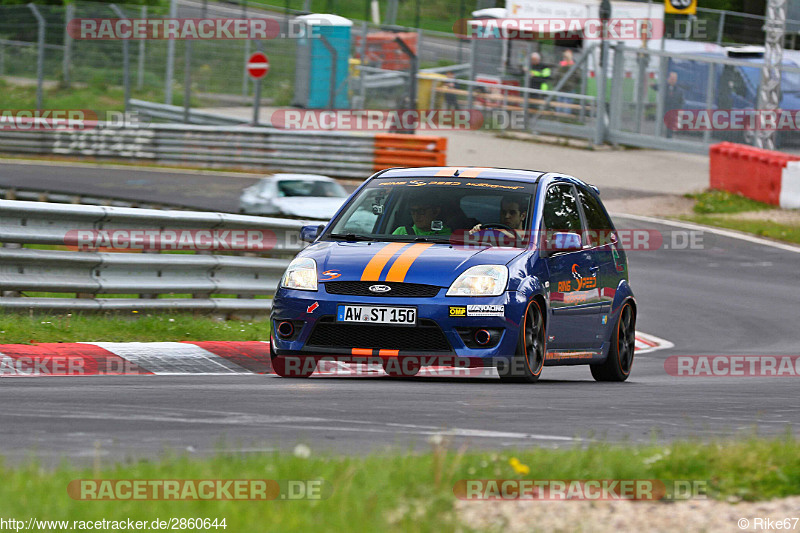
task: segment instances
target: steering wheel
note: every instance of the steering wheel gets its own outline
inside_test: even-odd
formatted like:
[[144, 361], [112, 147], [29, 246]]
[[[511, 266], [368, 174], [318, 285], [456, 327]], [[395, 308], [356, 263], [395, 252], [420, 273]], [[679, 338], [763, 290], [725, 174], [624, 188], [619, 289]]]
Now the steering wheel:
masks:
[[509, 226], [506, 225], [501, 223], [490, 223], [488, 224], [481, 224], [481, 230], [488, 229], [504, 229], [509, 231], [513, 233], [514, 229]]

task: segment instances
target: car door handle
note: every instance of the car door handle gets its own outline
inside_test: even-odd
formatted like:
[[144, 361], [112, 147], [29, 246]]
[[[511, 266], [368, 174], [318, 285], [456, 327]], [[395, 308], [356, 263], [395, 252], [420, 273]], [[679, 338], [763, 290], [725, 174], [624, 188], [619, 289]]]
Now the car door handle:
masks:
[[599, 271], [600, 267], [597, 265], [593, 266], [592, 266], [589, 268], [590, 272], [595, 272]]

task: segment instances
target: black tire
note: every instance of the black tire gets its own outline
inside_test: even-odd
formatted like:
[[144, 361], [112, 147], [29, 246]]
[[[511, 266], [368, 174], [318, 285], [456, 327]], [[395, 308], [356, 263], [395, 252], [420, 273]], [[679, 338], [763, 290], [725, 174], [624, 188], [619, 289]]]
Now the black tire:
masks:
[[315, 371], [317, 364], [317, 360], [313, 357], [281, 356], [277, 354], [270, 336], [270, 358], [273, 371], [279, 376], [285, 378], [308, 378]]
[[596, 381], [611, 382], [624, 382], [630, 374], [633, 363], [635, 351], [635, 325], [636, 317], [632, 305], [627, 301], [622, 307], [612, 339], [608, 357], [604, 363], [597, 365], [590, 365], [592, 375]]
[[384, 370], [390, 377], [413, 377], [418, 373], [421, 367], [420, 362], [409, 359], [389, 358], [387, 359], [382, 359], [381, 362]]
[[537, 300], [530, 300], [522, 320], [516, 353], [509, 364], [505, 361], [496, 368], [502, 381], [513, 383], [535, 383], [541, 375], [546, 351], [546, 333], [542, 310]]

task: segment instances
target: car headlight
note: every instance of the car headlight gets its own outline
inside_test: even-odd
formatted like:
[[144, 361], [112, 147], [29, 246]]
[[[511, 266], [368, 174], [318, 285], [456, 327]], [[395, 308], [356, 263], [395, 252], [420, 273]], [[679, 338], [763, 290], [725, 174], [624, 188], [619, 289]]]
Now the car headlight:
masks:
[[478, 265], [468, 269], [459, 276], [451, 285], [446, 294], [448, 296], [498, 296], [504, 292], [508, 279], [508, 268], [504, 265]]
[[295, 258], [289, 265], [281, 281], [280, 287], [299, 290], [317, 291], [318, 288], [316, 263], [313, 259], [307, 258]]

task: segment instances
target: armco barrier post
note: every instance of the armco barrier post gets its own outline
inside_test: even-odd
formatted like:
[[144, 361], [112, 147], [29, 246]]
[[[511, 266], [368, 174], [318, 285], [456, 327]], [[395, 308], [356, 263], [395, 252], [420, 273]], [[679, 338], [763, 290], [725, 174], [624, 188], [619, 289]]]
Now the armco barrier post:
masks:
[[74, 13], [75, 5], [71, 3], [66, 5], [65, 15], [64, 32], [64, 48], [62, 62], [62, 72], [63, 82], [65, 86], [69, 86], [70, 80], [70, 65], [72, 45], [72, 37], [67, 30], [69, 22], [74, 18]]
[[[138, 49], [137, 81], [137, 88], [142, 90], [143, 84], [144, 75], [145, 55], [145, 39], [140, 39]], [[147, 6], [142, 6], [140, 16], [141, 19], [147, 19]]]
[[[165, 79], [165, 104], [170, 105], [172, 104], [172, 87], [174, 71], [175, 38], [169, 38], [167, 42], [167, 59]], [[177, 5], [176, 0], [170, 0], [170, 19], [175, 19], [177, 16]]]
[[[130, 74], [129, 51], [129, 39], [123, 39], [123, 73], [124, 95], [124, 107], [125, 117], [128, 116], [130, 96]], [[118, 6], [114, 4], [110, 4], [110, 7], [120, 19], [126, 19], [127, 17]]]
[[41, 111], [43, 107], [43, 79], [45, 44], [45, 34], [46, 28], [45, 21], [35, 5], [29, 2], [28, 7], [33, 13], [37, 20], [38, 32], [37, 57], [37, 83], [36, 102], [37, 110]]

